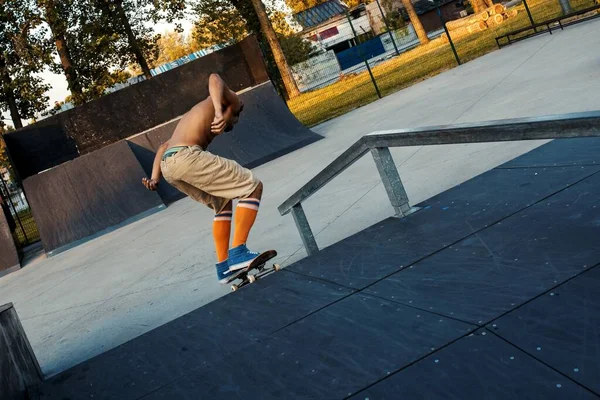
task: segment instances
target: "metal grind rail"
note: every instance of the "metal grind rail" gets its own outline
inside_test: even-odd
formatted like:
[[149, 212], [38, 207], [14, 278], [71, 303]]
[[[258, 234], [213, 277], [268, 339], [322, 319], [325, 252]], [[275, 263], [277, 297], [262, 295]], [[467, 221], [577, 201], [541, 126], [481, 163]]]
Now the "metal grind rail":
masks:
[[411, 212], [411, 207], [403, 184], [389, 149], [393, 147], [478, 143], [510, 141], [600, 137], [600, 111], [587, 112], [538, 117], [501, 120], [476, 123], [381, 131], [374, 132], [364, 136], [355, 143], [277, 208], [282, 216], [291, 212], [308, 255], [316, 253], [319, 249], [302, 206], [305, 201], [368, 152], [372, 154], [396, 217], [403, 217]]

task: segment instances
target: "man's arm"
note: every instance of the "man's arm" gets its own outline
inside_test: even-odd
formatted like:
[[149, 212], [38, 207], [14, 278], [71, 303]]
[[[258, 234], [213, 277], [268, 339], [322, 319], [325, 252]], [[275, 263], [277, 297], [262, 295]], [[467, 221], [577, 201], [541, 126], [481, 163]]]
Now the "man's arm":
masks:
[[211, 127], [214, 133], [221, 133], [225, 127], [229, 118], [231, 118], [232, 113], [231, 108], [235, 95], [227, 86], [226, 84], [218, 74], [212, 74], [209, 78], [209, 92], [215, 111], [215, 117]]
[[160, 165], [163, 156], [165, 152], [169, 146], [169, 141], [167, 141], [160, 145], [158, 149], [153, 163], [153, 167], [151, 179], [143, 178], [143, 183], [145, 187], [149, 190], [155, 191], [157, 188], [162, 175]]

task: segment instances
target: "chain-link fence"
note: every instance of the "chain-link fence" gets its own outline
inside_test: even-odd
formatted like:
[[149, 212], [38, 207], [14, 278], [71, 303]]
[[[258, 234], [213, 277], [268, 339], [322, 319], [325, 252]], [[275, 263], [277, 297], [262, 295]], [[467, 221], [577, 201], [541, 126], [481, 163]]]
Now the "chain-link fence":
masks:
[[15, 179], [9, 168], [5, 167], [0, 167], [0, 195], [2, 199], [0, 203], [3, 203], [3, 210], [7, 218], [17, 246], [20, 250], [25, 247], [40, 240], [39, 233], [23, 191], [19, 181]]
[[[303, 26], [301, 36], [312, 43], [316, 50], [304, 61], [290, 66], [300, 95], [288, 99], [288, 105], [297, 118], [305, 124], [311, 126], [344, 113], [465, 62], [472, 60], [498, 48], [496, 38], [510, 32], [594, 6], [597, 0], [515, 0], [508, 3], [495, 3], [489, 0], [377, 0], [348, 9], [335, 0], [331, 0], [295, 15], [296, 20]], [[511, 36], [512, 40], [531, 33], [532, 29]], [[598, 11], [594, 10], [584, 15], [575, 15], [573, 19], [595, 15]], [[542, 32], [549, 27], [535, 27], [536, 32]]]

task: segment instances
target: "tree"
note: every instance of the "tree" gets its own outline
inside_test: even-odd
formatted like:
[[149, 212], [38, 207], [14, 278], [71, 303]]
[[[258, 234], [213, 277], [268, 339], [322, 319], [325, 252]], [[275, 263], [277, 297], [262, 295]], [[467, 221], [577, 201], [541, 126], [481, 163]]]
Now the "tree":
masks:
[[49, 88], [39, 77], [35, 75], [43, 71], [45, 65], [50, 62], [50, 49], [39, 11], [31, 0], [0, 1], [0, 112], [9, 109], [15, 128], [22, 128], [22, 119], [34, 118], [35, 114], [43, 110], [47, 104], [48, 99], [44, 94]]
[[152, 34], [151, 28], [144, 24], [149, 21], [154, 22], [165, 20], [170, 22], [185, 15], [186, 0], [92, 0], [101, 12], [103, 24], [108, 30], [126, 39], [128, 50], [143, 71], [144, 76], [148, 79], [152, 77], [148, 63], [154, 61], [158, 55], [158, 48], [156, 43], [160, 36]]
[[157, 43], [159, 54], [157, 59], [152, 63], [152, 67], [156, 67], [176, 60], [190, 54], [199, 49], [198, 45], [192, 41], [182, 33], [175, 31], [170, 31], [161, 36]]
[[208, 48], [215, 45], [233, 43], [240, 41], [248, 34], [247, 22], [237, 8], [228, 0], [202, 0], [194, 5], [193, 10], [195, 14], [199, 17], [195, 23], [192, 32], [192, 38], [194, 43], [200, 48]]
[[400, 12], [394, 8], [394, 0], [381, 0], [381, 5], [383, 9], [385, 14], [385, 18], [390, 29], [391, 30], [397, 30], [406, 26], [406, 23]]
[[[204, 44], [210, 43], [215, 45], [218, 40], [225, 40], [221, 43], [233, 42], [247, 33], [252, 32], [256, 34], [259, 41], [267, 45], [265, 57], [268, 66], [272, 59], [280, 76], [289, 97], [293, 97], [299, 94], [298, 90], [272, 24], [267, 13], [265, 5], [259, 0], [229, 0], [230, 2], [214, 0], [200, 0], [194, 8], [199, 20], [196, 24], [195, 37]], [[236, 16], [243, 17], [243, 21]], [[235, 7], [235, 12], [231, 7]], [[244, 27], [241, 22], [245, 22]]]
[[[193, 37], [195, 30], [192, 31], [192, 35], [185, 35], [177, 30], [166, 32], [157, 40], [158, 55], [156, 59], [150, 63], [150, 68], [155, 68], [186, 56], [202, 48]], [[137, 65], [130, 65], [129, 70], [136, 74], [140, 74], [141, 71]]]
[[290, 34], [288, 35], [278, 35], [281, 47], [289, 64], [292, 66], [307, 60], [314, 55], [316, 51], [311, 43], [300, 36], [296, 34]]
[[73, 0], [63, 0], [59, 1], [51, 0], [37, 0], [38, 5], [44, 12], [44, 16], [45, 22], [49, 25], [61, 63], [63, 71], [67, 80], [69, 89], [72, 94], [75, 104], [82, 104], [84, 100], [83, 90], [77, 76], [77, 69], [74, 65], [67, 42], [67, 32], [71, 11], [76, 4]]
[[6, 147], [4, 140], [1, 136], [15, 129], [12, 128], [12, 127], [4, 125], [0, 119], [0, 169], [5, 168], [10, 168], [11, 166]]
[[122, 0], [95, 0], [96, 7], [100, 11], [102, 23], [107, 32], [111, 32], [120, 36], [126, 40], [127, 44], [127, 52], [133, 57], [140, 67], [145, 77], [149, 79], [152, 77], [148, 63], [147, 58], [154, 58], [156, 52], [151, 39], [147, 37], [149, 33], [147, 28], [140, 24], [132, 24], [128, 16], [128, 12], [135, 12], [135, 9], [130, 2]]
[[265, 6], [261, 0], [251, 0], [261, 26], [261, 30], [265, 37], [268, 43], [279, 71], [288, 95], [291, 99], [300, 94], [295, 81], [294, 81], [291, 70], [288, 64], [270, 20], [268, 17]]
[[407, 13], [412, 25], [419, 40], [421, 44], [426, 44], [430, 41], [422, 24], [416, 12], [411, 0], [402, 0], [402, 3]]

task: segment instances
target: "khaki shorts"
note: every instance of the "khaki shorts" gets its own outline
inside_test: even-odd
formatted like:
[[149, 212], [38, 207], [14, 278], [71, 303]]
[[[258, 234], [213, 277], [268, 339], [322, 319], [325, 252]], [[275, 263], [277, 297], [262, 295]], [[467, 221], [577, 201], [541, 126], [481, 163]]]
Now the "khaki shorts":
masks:
[[249, 197], [255, 190], [260, 182], [248, 169], [244, 168], [234, 161], [214, 155], [198, 146], [191, 146], [185, 148], [161, 161], [161, 168], [163, 176], [167, 182], [193, 199], [213, 209], [216, 214], [220, 213], [229, 202], [234, 199]]

